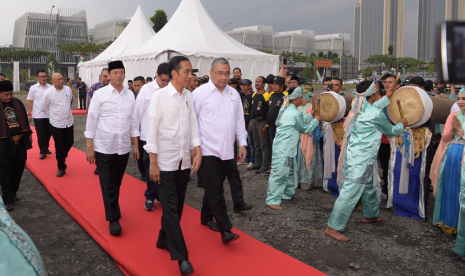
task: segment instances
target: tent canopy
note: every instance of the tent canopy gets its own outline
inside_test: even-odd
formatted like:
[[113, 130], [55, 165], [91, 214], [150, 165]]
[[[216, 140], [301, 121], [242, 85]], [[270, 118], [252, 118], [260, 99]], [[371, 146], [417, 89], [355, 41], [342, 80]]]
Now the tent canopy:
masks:
[[141, 59], [154, 58], [158, 55], [166, 51], [173, 51], [186, 56], [213, 58], [221, 56], [229, 59], [246, 60], [256, 60], [274, 62], [279, 60], [278, 56], [267, 54], [250, 48], [238, 42], [222, 31], [214, 22], [199, 0], [183, 0], [178, 8], [167, 24], [154, 36], [142, 46], [123, 59]]
[[90, 84], [97, 82], [100, 74], [100, 70], [108, 65], [108, 62], [117, 57], [123, 56], [133, 52], [156, 34], [152, 27], [151, 23], [144, 14], [140, 6], [139, 5], [131, 20], [124, 30], [112, 44], [94, 59], [86, 62], [81, 63], [77, 66], [80, 68], [80, 76]]

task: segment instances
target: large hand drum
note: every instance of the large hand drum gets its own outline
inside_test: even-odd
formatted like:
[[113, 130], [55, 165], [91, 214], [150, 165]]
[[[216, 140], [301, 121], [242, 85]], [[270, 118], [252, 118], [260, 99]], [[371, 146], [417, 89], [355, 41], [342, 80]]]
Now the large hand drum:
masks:
[[410, 127], [415, 127], [420, 126], [427, 122], [430, 119], [433, 108], [433, 103], [429, 95], [425, 91], [420, 88], [416, 87], [403, 87], [394, 92], [393, 96], [390, 99], [390, 103], [387, 107], [387, 111], [390, 118], [393, 122], [398, 123], [401, 117], [397, 103], [397, 100], [400, 100], [404, 116], [408, 121]]
[[320, 116], [324, 122], [334, 122], [338, 121], [343, 118], [346, 110], [346, 102], [345, 98], [334, 92], [330, 91], [329, 92], [325, 92], [320, 95], [318, 99], [320, 100]]

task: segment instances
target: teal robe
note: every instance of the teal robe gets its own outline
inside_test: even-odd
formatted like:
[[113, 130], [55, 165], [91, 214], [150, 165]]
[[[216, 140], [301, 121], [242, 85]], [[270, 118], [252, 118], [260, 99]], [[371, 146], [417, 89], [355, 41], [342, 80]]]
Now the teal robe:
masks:
[[391, 103], [387, 97], [384, 97], [374, 104], [371, 104], [364, 99], [361, 109], [355, 122], [351, 133], [346, 139], [346, 145], [344, 149], [339, 183], [340, 191], [340, 195], [336, 201], [332, 212], [328, 222], [328, 226], [336, 230], [343, 231], [352, 211], [355, 207], [360, 198], [362, 198], [363, 210], [363, 214], [364, 218], [374, 218], [379, 217], [379, 196], [381, 192], [379, 185], [379, 178], [376, 170], [372, 169], [376, 166], [377, 154], [380, 146], [382, 133], [389, 136], [394, 136], [402, 134], [404, 126], [400, 123], [394, 126], [389, 123], [381, 109]]
[[[456, 243], [453, 251], [461, 256], [465, 256], [465, 166], [462, 166], [461, 172], [460, 189], [459, 197], [460, 213], [460, 223], [458, 227]], [[461, 126], [465, 128], [465, 125]], [[465, 153], [465, 148], [464, 151]]]
[[292, 199], [295, 193], [294, 176], [294, 168], [296, 165], [296, 158], [298, 142], [301, 134], [312, 132], [319, 124], [318, 120], [313, 118], [311, 114], [303, 115], [302, 112], [298, 111], [295, 105], [290, 104], [282, 113], [277, 124], [277, 132], [273, 143], [272, 160], [272, 169], [269, 180], [266, 201], [266, 205], [281, 205], [281, 199]]

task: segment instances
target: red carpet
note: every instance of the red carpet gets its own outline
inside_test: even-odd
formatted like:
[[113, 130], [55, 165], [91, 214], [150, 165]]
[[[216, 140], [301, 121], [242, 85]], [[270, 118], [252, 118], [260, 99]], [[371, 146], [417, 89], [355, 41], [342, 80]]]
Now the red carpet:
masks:
[[87, 110], [83, 110], [75, 109], [77, 110], [72, 110], [72, 114], [75, 115], [83, 115], [87, 114]]
[[[171, 262], [169, 252], [155, 248], [156, 241], [160, 227], [161, 207], [156, 204], [156, 211], [148, 212], [143, 209], [145, 184], [126, 173], [122, 184], [120, 202], [122, 214], [121, 224], [124, 230], [120, 237], [109, 236], [108, 225], [105, 219], [102, 197], [98, 177], [92, 173], [96, 166], [87, 164], [85, 153], [74, 148], [70, 152], [67, 162], [68, 168], [64, 177], [60, 178], [56, 177], [57, 168], [54, 153], [43, 160], [39, 160], [39, 152], [35, 138], [34, 148], [28, 151], [28, 158], [27, 167], [41, 182], [55, 199], [92, 237], [103, 249], [107, 251], [126, 275], [180, 275], [177, 262]], [[220, 234], [213, 232], [200, 224], [200, 212], [185, 205], [182, 221], [182, 228], [189, 252], [189, 258], [195, 270], [194, 275], [203, 276], [208, 275], [221, 276], [274, 275], [278, 276], [297, 275], [326, 275], [321, 272], [271, 247], [236, 229], [232, 230], [241, 235], [240, 239], [226, 246], [222, 244]], [[53, 138], [49, 149], [54, 149]]]

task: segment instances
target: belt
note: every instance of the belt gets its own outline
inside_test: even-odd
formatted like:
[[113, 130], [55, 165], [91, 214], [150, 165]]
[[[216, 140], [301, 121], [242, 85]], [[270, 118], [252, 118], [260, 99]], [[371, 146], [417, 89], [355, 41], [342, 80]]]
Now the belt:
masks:
[[252, 118], [259, 122], [263, 121], [266, 119], [262, 117], [257, 117], [259, 118]]
[[450, 143], [452, 144], [456, 144], [465, 145], [465, 140], [464, 139], [460, 139], [458, 140], [454, 140]]

